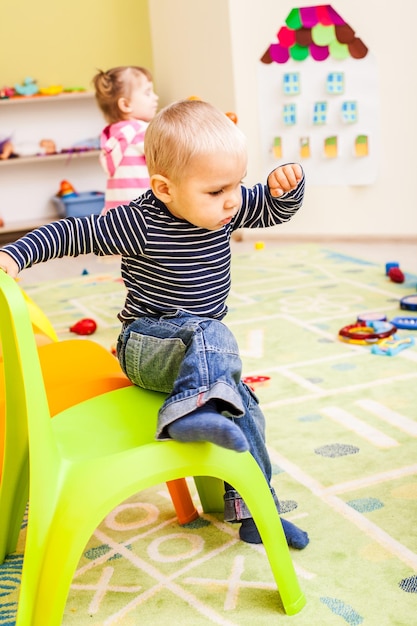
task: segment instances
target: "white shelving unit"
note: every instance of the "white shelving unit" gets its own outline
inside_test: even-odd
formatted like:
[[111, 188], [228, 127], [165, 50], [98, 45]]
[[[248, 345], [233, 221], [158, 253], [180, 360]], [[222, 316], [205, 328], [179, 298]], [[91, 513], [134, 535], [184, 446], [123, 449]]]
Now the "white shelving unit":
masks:
[[18, 153], [19, 145], [26, 144], [38, 145], [42, 139], [51, 139], [55, 142], [58, 154], [42, 156], [19, 157], [0, 161], [0, 215], [5, 225], [0, 228], [0, 236], [15, 232], [29, 230], [38, 225], [52, 220], [58, 217], [52, 198], [58, 191], [61, 180], [68, 179], [77, 191], [104, 191], [106, 179], [98, 160], [99, 151], [59, 153], [60, 150], [70, 150], [75, 144], [98, 137], [105, 123], [92, 92], [79, 92], [75, 93], [64, 93], [54, 96], [44, 96], [22, 97], [0, 100], [0, 138], [11, 136], [11, 140]]

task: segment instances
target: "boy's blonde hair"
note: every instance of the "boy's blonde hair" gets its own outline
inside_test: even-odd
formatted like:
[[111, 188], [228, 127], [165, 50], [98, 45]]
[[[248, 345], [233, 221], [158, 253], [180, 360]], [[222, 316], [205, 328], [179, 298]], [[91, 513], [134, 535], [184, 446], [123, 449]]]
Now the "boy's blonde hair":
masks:
[[108, 70], [104, 72], [100, 70], [94, 77], [92, 81], [95, 89], [95, 94], [97, 102], [107, 122], [111, 124], [122, 120], [124, 117], [118, 106], [118, 102], [120, 98], [130, 99], [133, 87], [144, 77], [152, 82], [152, 75], [148, 69], [138, 66], [120, 66]]
[[246, 155], [247, 149], [245, 136], [225, 114], [210, 104], [200, 100], [183, 100], [165, 107], [152, 119], [146, 131], [144, 146], [145, 156], [148, 169], [150, 175], [159, 174], [176, 181], [180, 179], [189, 164], [194, 157], [206, 154], [225, 153], [232, 155]]

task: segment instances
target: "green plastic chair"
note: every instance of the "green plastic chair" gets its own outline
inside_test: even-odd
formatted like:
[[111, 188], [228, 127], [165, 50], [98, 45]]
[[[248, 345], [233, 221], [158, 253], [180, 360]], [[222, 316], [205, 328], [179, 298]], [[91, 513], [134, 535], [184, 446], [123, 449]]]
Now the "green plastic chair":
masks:
[[[0, 487], [0, 504], [2, 513], [18, 524], [22, 503], [21, 482], [27, 474], [27, 445], [30, 459], [29, 507], [26, 542], [16, 626], [60, 626], [72, 578], [87, 542], [104, 517], [119, 504], [139, 491], [164, 482], [189, 476], [200, 477], [197, 484], [203, 495], [203, 505], [219, 508], [219, 481], [227, 481], [237, 489], [248, 505], [260, 532], [286, 614], [296, 614], [306, 602], [298, 583], [275, 504], [261, 470], [249, 452], [240, 454], [208, 443], [157, 442], [154, 437], [158, 410], [165, 395], [130, 386], [103, 394], [66, 409], [51, 419], [35, 341], [26, 304], [19, 288], [12, 278], [0, 271], [0, 330], [3, 347], [6, 405], [6, 436], [3, 480]], [[14, 485], [5, 476], [15, 476]], [[15, 471], [7, 471], [12, 464]]]

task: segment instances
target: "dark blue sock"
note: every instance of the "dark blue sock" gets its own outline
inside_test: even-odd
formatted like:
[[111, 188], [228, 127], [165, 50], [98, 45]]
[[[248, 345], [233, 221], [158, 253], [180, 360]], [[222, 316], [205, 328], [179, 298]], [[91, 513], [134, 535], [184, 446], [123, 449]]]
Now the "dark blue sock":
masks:
[[[308, 534], [287, 520], [280, 517], [282, 523], [283, 529], [286, 537], [287, 543], [290, 547], [300, 550], [305, 548], [309, 542]], [[242, 540], [248, 543], [258, 544], [262, 543], [261, 537], [253, 519], [249, 518], [241, 521], [243, 522], [239, 530], [239, 535]]]
[[204, 441], [214, 443], [222, 447], [230, 449], [239, 452], [243, 452], [249, 450], [248, 442], [245, 436], [241, 430], [234, 422], [217, 411], [214, 403], [208, 402], [207, 404], [180, 418], [171, 423], [167, 428], [167, 430], [171, 438], [180, 442], [199, 442]]

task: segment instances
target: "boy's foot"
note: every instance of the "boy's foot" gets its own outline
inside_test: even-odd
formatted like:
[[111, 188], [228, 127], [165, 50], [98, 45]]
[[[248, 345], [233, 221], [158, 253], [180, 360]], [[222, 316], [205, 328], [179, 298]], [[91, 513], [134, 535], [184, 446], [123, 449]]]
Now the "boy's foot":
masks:
[[[300, 550], [304, 549], [308, 545], [309, 541], [308, 534], [287, 520], [280, 517], [288, 546]], [[239, 535], [242, 540], [248, 543], [259, 544], [263, 542], [253, 519], [249, 518], [243, 520], [239, 531]]]
[[241, 430], [233, 421], [222, 415], [216, 409], [209, 401], [207, 404], [180, 418], [171, 423], [167, 428], [169, 434], [172, 439], [181, 442], [210, 442], [237, 452], [243, 452], [249, 450], [248, 442], [245, 436]]

